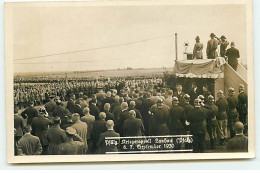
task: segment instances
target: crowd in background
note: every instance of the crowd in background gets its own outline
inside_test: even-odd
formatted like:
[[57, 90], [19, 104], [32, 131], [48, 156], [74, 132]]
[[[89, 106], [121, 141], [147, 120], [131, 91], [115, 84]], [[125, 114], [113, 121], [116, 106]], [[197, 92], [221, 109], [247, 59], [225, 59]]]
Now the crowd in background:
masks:
[[[106, 145], [105, 137], [153, 136], [174, 135], [180, 135], [193, 134], [193, 151], [203, 153], [207, 148], [214, 149], [223, 147], [228, 151], [233, 151], [246, 152], [248, 143], [247, 138], [247, 96], [242, 85], [239, 86], [239, 91], [235, 91], [232, 87], [228, 91], [228, 98], [225, 98], [223, 91], [218, 91], [216, 100], [206, 84], [200, 89], [194, 81], [188, 91], [182, 91], [182, 84], [178, 83], [173, 90], [167, 87], [161, 78], [126, 79], [122, 78], [121, 79], [83, 82], [84, 81], [73, 81], [62, 83], [26, 84], [19, 84], [14, 87], [14, 95], [15, 109], [14, 107], [15, 147], [15, 155], [36, 155], [41, 154], [45, 155], [86, 154], [103, 154], [107, 152], [116, 152], [120, 150], [120, 146], [116, 144]], [[210, 144], [206, 143], [206, 136], [210, 138]], [[20, 108], [25, 108], [20, 114], [19, 111]], [[175, 146], [180, 149], [184, 146]]]

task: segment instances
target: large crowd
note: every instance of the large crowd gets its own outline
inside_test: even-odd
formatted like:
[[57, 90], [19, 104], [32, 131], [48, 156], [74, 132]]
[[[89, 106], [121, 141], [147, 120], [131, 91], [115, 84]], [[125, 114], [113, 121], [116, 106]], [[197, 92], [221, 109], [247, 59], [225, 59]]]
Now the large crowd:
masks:
[[[233, 151], [246, 152], [248, 144], [247, 139], [247, 96], [242, 85], [239, 86], [239, 91], [235, 91], [234, 88], [229, 88], [227, 98], [225, 98], [223, 91], [219, 90], [216, 100], [208, 89], [206, 84], [200, 89], [194, 81], [189, 91], [182, 91], [182, 86], [179, 82], [173, 90], [167, 87], [164, 81], [160, 78], [126, 79], [121, 79], [97, 81], [72, 81], [66, 82], [25, 84], [21, 83], [14, 86], [14, 109], [15, 145], [14, 147], [16, 155], [64, 155], [87, 154], [103, 154], [107, 152], [116, 152], [120, 150], [120, 145], [106, 145], [105, 137], [153, 136], [176, 135], [182, 135], [191, 134], [193, 139], [192, 145], [194, 152], [205, 152], [206, 148], [215, 149], [223, 146], [227, 151]], [[210, 138], [210, 144], [206, 143], [206, 136]]]

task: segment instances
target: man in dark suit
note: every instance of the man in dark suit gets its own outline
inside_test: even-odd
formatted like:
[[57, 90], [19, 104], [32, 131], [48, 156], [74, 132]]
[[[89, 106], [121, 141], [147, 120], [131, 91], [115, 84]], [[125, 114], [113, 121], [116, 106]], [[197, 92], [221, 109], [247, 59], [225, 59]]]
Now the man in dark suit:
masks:
[[54, 95], [50, 95], [52, 96], [49, 96], [50, 100], [49, 102], [45, 104], [45, 108], [48, 113], [50, 117], [53, 117], [53, 111], [55, 108], [56, 104], [54, 100]]
[[129, 105], [129, 109], [127, 110], [131, 111], [129, 110], [134, 110], [136, 113], [136, 118], [140, 119], [143, 123], [143, 119], [141, 114], [139, 110], [135, 108], [135, 104], [136, 106], [135, 101], [130, 101]]
[[62, 122], [66, 122], [67, 118], [66, 116], [69, 114], [71, 114], [71, 112], [67, 109], [65, 109], [62, 105], [62, 104], [61, 100], [57, 100], [56, 103], [56, 105], [52, 113], [53, 117], [58, 116], [61, 118], [61, 122], [64, 123]]
[[235, 135], [235, 132], [233, 126], [235, 123], [239, 121], [239, 115], [237, 111], [238, 103], [238, 99], [235, 95], [235, 91], [234, 88], [230, 88], [229, 87], [228, 92], [229, 97], [227, 98], [228, 106], [228, 124], [230, 131], [230, 136], [232, 139]]
[[174, 92], [173, 97], [177, 97], [180, 104], [181, 105], [184, 103], [183, 98], [184, 94], [185, 94], [182, 90], [182, 85], [181, 84], [177, 84], [176, 86], [176, 90], [178, 91]]
[[44, 107], [41, 107], [39, 110], [39, 116], [34, 118], [32, 121], [32, 135], [39, 137], [43, 150], [42, 154], [45, 155], [48, 153], [48, 141], [47, 136], [49, 125], [51, 125], [54, 123], [51, 120], [45, 117], [46, 115], [46, 111]]
[[100, 109], [97, 107], [97, 100], [96, 99], [92, 99], [89, 106], [90, 112], [90, 114], [94, 116], [96, 121], [99, 120]]
[[114, 101], [114, 99], [110, 96], [112, 96], [111, 91], [108, 91], [106, 94], [106, 98], [104, 98], [104, 100], [102, 102], [101, 108], [104, 109], [104, 105], [107, 103], [111, 104], [110, 105], [115, 102]]
[[195, 108], [191, 112], [189, 119], [191, 133], [193, 136], [193, 152], [198, 153], [203, 153], [205, 149], [205, 144], [206, 128], [206, 124], [207, 112], [201, 106], [201, 101], [200, 99], [196, 99], [194, 100], [194, 104]]
[[132, 136], [142, 136], [144, 133], [144, 127], [142, 121], [140, 119], [136, 118], [136, 112], [134, 110], [130, 110], [129, 113], [129, 118], [124, 121], [123, 130], [124, 133], [123, 133], [125, 137]]
[[241, 122], [245, 125], [247, 125], [247, 121], [248, 105], [248, 99], [247, 95], [244, 91], [244, 85], [240, 84], [239, 87], [238, 103], [238, 111], [240, 116], [239, 117], [240, 122]]
[[194, 101], [200, 94], [198, 90], [197, 84], [194, 82], [193, 81], [191, 88], [191, 90], [189, 92], [190, 100], [190, 104], [193, 105], [194, 105]]
[[116, 132], [117, 132], [121, 135], [119, 136], [123, 136], [123, 125], [125, 120], [129, 118], [129, 115], [128, 106], [127, 102], [123, 102], [122, 104], [121, 102], [121, 114], [120, 112], [119, 118], [116, 124]]
[[105, 118], [106, 122], [108, 120], [113, 120], [114, 122], [115, 118], [114, 120], [114, 116], [110, 111], [110, 104], [109, 103], [105, 103], [104, 107], [104, 111], [106, 114], [106, 120]]
[[219, 41], [215, 39], [215, 34], [213, 33], [210, 34], [211, 39], [207, 42], [207, 50], [206, 48], [207, 58], [210, 59], [215, 59], [217, 56], [217, 50], [219, 42]]
[[61, 144], [65, 142], [66, 142], [66, 134], [64, 130], [60, 128], [61, 121], [60, 117], [57, 116], [53, 118], [54, 126], [50, 127], [47, 134], [48, 144], [49, 142], [48, 150], [48, 154], [51, 155], [58, 155], [60, 150], [61, 150]]
[[[109, 120], [106, 122], [106, 126], [108, 130], [105, 132], [100, 134], [99, 140], [97, 145], [98, 147], [98, 153], [101, 154], [105, 154], [107, 152], [117, 152], [119, 147], [119, 137], [120, 137], [119, 133], [116, 133], [113, 128], [114, 128], [114, 124], [113, 120]], [[106, 137], [115, 137], [117, 138], [113, 140], [109, 140], [109, 139], [107, 140], [112, 142], [108, 144], [107, 145], [106, 141]]]
[[239, 56], [240, 58], [239, 50], [235, 48], [235, 43], [233, 42], [231, 42], [230, 46], [232, 47], [228, 49], [227, 50], [225, 55], [226, 55], [228, 59], [228, 63], [235, 71], [237, 70], [238, 60]]
[[27, 124], [31, 125], [32, 123], [33, 118], [37, 117], [38, 115], [38, 111], [34, 108], [34, 104], [35, 103], [31, 102], [29, 103], [29, 107], [24, 110], [21, 114], [21, 116], [25, 119], [27, 119]]
[[94, 147], [93, 145], [94, 150], [97, 150], [97, 145], [99, 140], [100, 134], [106, 132], [107, 130], [105, 118], [106, 118], [106, 114], [103, 112], [102, 111], [99, 115], [99, 120], [98, 120], [94, 122], [92, 131], [91, 138], [93, 139]]
[[71, 94], [69, 101], [67, 103], [66, 109], [67, 109], [72, 113], [74, 113], [75, 105], [75, 95], [73, 94]]
[[36, 136], [34, 136], [30, 134], [31, 130], [31, 126], [29, 125], [25, 125], [24, 128], [25, 135], [18, 141], [17, 146], [17, 154], [21, 156], [26, 155], [40, 155], [42, 151], [42, 147], [39, 138]]
[[226, 148], [227, 152], [248, 152], [248, 137], [246, 137], [243, 133], [244, 128], [243, 123], [239, 122], [236, 122], [234, 125], [234, 129], [236, 133], [236, 136], [228, 141], [226, 145]]

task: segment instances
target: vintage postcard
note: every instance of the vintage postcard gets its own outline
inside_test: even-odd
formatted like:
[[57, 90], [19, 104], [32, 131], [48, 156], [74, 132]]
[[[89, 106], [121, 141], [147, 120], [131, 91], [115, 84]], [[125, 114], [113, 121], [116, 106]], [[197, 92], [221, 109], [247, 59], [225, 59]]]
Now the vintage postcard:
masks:
[[7, 163], [16, 163], [92, 162], [186, 160], [203, 159], [242, 159], [255, 157], [254, 92], [252, 0], [197, 0], [182, 0], [123, 1], [110, 1], [60, 2], [35, 2], [5, 3], [5, 56], [6, 88]]

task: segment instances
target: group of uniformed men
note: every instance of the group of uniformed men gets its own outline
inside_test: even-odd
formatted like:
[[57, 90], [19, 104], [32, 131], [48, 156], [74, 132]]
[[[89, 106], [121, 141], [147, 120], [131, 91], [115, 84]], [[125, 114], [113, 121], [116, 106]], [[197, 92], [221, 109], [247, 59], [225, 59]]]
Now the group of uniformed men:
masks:
[[139, 85], [134, 85], [119, 92], [115, 89], [105, 92], [101, 89], [89, 99], [84, 99], [84, 94], [80, 93], [76, 99], [75, 94], [71, 93], [70, 98], [67, 102], [61, 101], [60, 98], [53, 95], [49, 96], [51, 100], [37, 110], [34, 106], [33, 101], [19, 116], [17, 107], [15, 107], [14, 128], [15, 126], [15, 151], [17, 155], [24, 155], [45, 154], [54, 155], [59, 154], [63, 155], [103, 153], [111, 151], [115, 152], [119, 150], [118, 146], [109, 145], [105, 145], [105, 137], [144, 136], [180, 135], [193, 134], [193, 152], [205, 152], [205, 141], [207, 132], [210, 139], [212, 150], [218, 146], [223, 146], [226, 142], [226, 148], [231, 151], [247, 151], [247, 142], [246, 131], [243, 126], [247, 126], [247, 96], [242, 85], [239, 86], [239, 95], [235, 97], [235, 91], [232, 87], [228, 90], [229, 96], [225, 99], [223, 91], [219, 91], [217, 95], [218, 99], [215, 103], [214, 98], [208, 90], [207, 86], [203, 86], [202, 92], [199, 92], [196, 83], [192, 83], [192, 89], [185, 94], [182, 90], [182, 84], [176, 84], [176, 93], [169, 89], [154, 90], [148, 85], [142, 85], [142, 81]]

